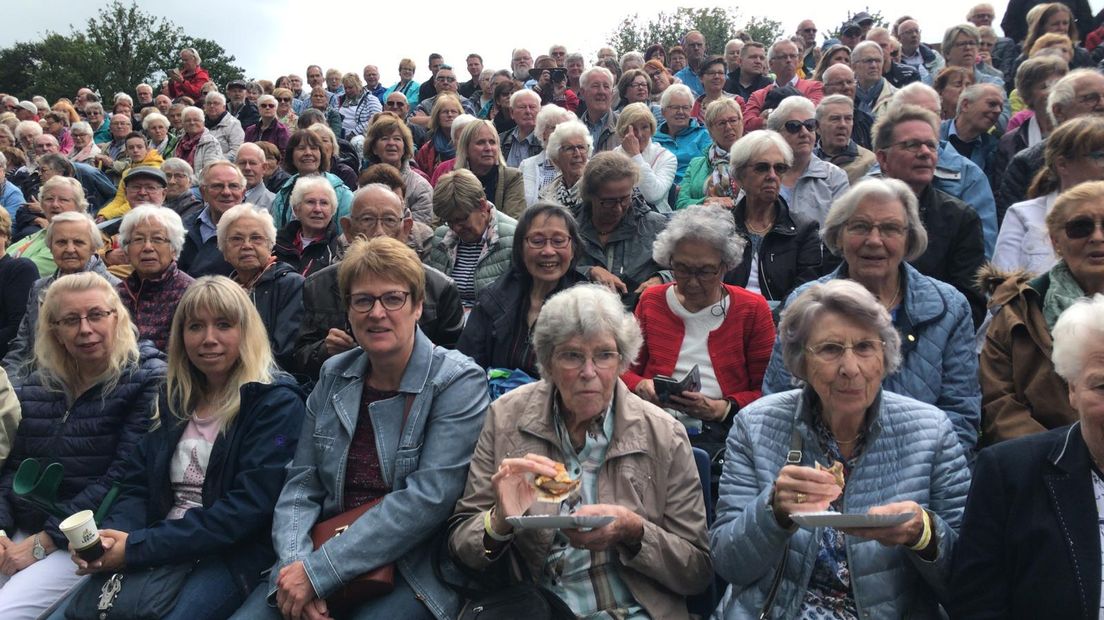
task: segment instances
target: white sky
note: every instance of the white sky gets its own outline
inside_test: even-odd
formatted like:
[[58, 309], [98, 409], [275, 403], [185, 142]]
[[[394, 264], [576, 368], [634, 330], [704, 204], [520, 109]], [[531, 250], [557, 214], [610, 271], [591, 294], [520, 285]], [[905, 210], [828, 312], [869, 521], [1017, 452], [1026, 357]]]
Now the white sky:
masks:
[[[398, 60], [410, 56], [417, 64], [416, 80], [423, 81], [428, 74], [425, 63], [429, 52], [440, 52], [465, 80], [464, 58], [471, 50], [482, 54], [486, 68], [508, 68], [512, 47], [526, 46], [536, 57], [554, 43], [564, 43], [570, 51], [582, 51], [590, 59], [625, 15], [638, 11], [645, 22], [661, 11], [671, 11], [674, 6], [727, 6], [701, 2], [644, 0], [625, 2], [582, 0], [557, 0], [553, 2], [467, 2], [427, 0], [401, 2], [253, 0], [194, 0], [179, 2], [139, 0], [141, 10], [167, 18], [194, 36], [217, 40], [236, 60], [250, 78], [275, 79], [279, 74], [296, 73], [304, 76], [308, 63], [359, 73], [366, 63], [380, 66], [382, 83], [389, 85], [397, 81]], [[30, 2], [13, 3], [5, 9], [7, 27], [0, 30], [0, 48], [19, 41], [37, 39], [46, 31], [68, 32], [71, 24], [82, 28], [102, 5], [93, 1], [59, 0], [44, 3]], [[973, 0], [931, 0], [919, 3], [902, 0], [857, 0], [851, 12], [878, 6], [888, 21], [906, 13], [919, 20], [925, 41], [938, 41], [944, 29], [962, 21]], [[841, 24], [849, 7], [843, 2], [792, 0], [788, 2], [757, 1], [744, 3], [737, 21], [741, 24], [754, 14], [780, 20], [786, 32], [791, 34], [802, 17], [814, 19], [822, 33]], [[1000, 23], [1006, 1], [993, 0]], [[1095, 12], [1104, 4], [1104, 0], [1089, 0]]]

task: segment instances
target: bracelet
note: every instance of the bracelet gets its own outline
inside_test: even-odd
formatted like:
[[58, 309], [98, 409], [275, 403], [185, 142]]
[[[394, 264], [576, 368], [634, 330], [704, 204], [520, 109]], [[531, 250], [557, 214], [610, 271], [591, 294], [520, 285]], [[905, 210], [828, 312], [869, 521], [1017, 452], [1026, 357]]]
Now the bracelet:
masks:
[[502, 535], [495, 532], [492, 525], [491, 513], [493, 509], [484, 512], [483, 521], [486, 535], [490, 537], [493, 540], [500, 542], [506, 542], [512, 540], [514, 536], [512, 532], [506, 535]]
[[908, 547], [910, 550], [918, 552], [923, 550], [930, 544], [932, 537], [932, 526], [929, 513], [924, 509], [922, 517], [923, 525], [923, 532], [917, 543]]

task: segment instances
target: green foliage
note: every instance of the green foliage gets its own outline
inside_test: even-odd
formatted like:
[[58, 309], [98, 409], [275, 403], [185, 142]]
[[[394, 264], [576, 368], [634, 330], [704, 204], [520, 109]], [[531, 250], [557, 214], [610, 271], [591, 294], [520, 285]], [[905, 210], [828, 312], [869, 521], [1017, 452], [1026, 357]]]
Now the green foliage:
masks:
[[[608, 36], [608, 44], [622, 54], [631, 50], [643, 51], [650, 45], [660, 43], [667, 49], [679, 43], [681, 37], [688, 31], [699, 30], [706, 40], [706, 48], [709, 54], [722, 54], [727, 41], [735, 36], [738, 30], [738, 10], [734, 7], [691, 8], [677, 7], [673, 13], [661, 12], [645, 24], [637, 13], [627, 17]], [[781, 23], [775, 20], [753, 17], [748, 21], [743, 30], [751, 34], [755, 40], [770, 42], [782, 34]]]
[[781, 21], [763, 17], [753, 17], [748, 20], [743, 30], [749, 36], [751, 40], [763, 43], [768, 46], [776, 40], [783, 36], [783, 29]]
[[[234, 55], [227, 55], [224, 49], [214, 40], [184, 36], [177, 48], [178, 49], [189, 47], [196, 49], [202, 60], [202, 67], [207, 70], [211, 78], [219, 87], [220, 91], [225, 89], [226, 84], [230, 81], [236, 79], [244, 79], [245, 75], [243, 69], [233, 64], [236, 59]], [[176, 67], [179, 62], [174, 55], [174, 61], [167, 66], [171, 68]]]

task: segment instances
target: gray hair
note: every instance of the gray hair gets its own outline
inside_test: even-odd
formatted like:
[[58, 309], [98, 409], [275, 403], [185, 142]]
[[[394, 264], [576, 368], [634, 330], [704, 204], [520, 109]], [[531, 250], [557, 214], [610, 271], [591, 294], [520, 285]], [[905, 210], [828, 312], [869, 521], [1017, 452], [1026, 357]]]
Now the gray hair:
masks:
[[68, 188], [72, 193], [78, 211], [86, 212], [89, 207], [83, 187], [78, 180], [72, 177], [62, 176], [53, 176], [39, 187], [38, 200], [41, 205], [44, 201], [45, 194], [48, 190], [52, 190], [58, 186], [63, 186]]
[[722, 272], [733, 269], [741, 263], [747, 240], [741, 235], [736, 234], [735, 226], [731, 211], [718, 206], [708, 206], [699, 204], [677, 211], [653, 243], [652, 254], [656, 263], [665, 268], [670, 268], [676, 248], [681, 241], [690, 240], [707, 244], [721, 254]]
[[1055, 125], [1060, 124], [1054, 112], [1057, 107], [1068, 107], [1074, 100], [1076, 96], [1076, 83], [1082, 79], [1091, 76], [1101, 76], [1095, 68], [1082, 68], [1073, 70], [1057, 81], [1051, 88], [1047, 101], [1047, 110]]
[[234, 223], [243, 218], [251, 218], [260, 221], [269, 245], [269, 251], [274, 246], [276, 237], [276, 229], [271, 215], [267, 210], [250, 203], [242, 203], [227, 210], [221, 217], [217, 225], [217, 245], [220, 253], [226, 253], [228, 230]]
[[588, 157], [592, 154], [593, 148], [593, 138], [589, 130], [583, 122], [573, 118], [558, 124], [550, 135], [545, 149], [554, 165], [562, 143], [565, 139], [576, 138], [583, 138], [587, 144], [588, 150]]
[[604, 77], [609, 81], [611, 88], [615, 87], [615, 80], [613, 74], [609, 70], [604, 67], [598, 66], [593, 66], [582, 73], [579, 79], [580, 85], [580, 89], [585, 90], [591, 80], [596, 74]]
[[917, 197], [903, 181], [890, 178], [874, 178], [870, 177], [860, 181], [835, 200], [829, 210], [822, 225], [820, 233], [825, 246], [835, 255], [841, 255], [841, 240], [845, 227], [859, 206], [869, 200], [900, 202], [903, 206], [907, 229], [904, 261], [912, 261], [922, 255], [927, 248], [928, 236], [920, 216]]
[[673, 84], [663, 91], [660, 100], [660, 107], [665, 109], [669, 105], [672, 98], [677, 95], [681, 95], [687, 98], [692, 105], [696, 98], [690, 88], [684, 84]]
[[805, 382], [805, 358], [807, 342], [811, 332], [821, 316], [830, 311], [857, 324], [873, 328], [884, 343], [883, 356], [885, 374], [893, 374], [901, 364], [900, 337], [893, 324], [888, 312], [878, 301], [871, 292], [859, 283], [845, 279], [835, 279], [811, 285], [783, 310], [778, 330], [778, 336], [783, 363], [793, 377]]
[[781, 152], [786, 163], [792, 166], [793, 158], [792, 149], [782, 136], [772, 130], [757, 130], [746, 134], [734, 143], [730, 151], [730, 175], [739, 176], [739, 172], [754, 158], [772, 147], [777, 149]]
[[536, 92], [527, 88], [521, 88], [521, 89], [514, 91], [509, 98], [509, 104], [510, 108], [514, 107], [519, 99], [524, 98], [532, 98], [537, 104], [539, 106], [541, 102], [541, 96]]
[[856, 47], [850, 52], [850, 61], [852, 65], [857, 61], [861, 52], [867, 49], [876, 49], [880, 57], [884, 58], [884, 53], [881, 47], [878, 43], [871, 40], [864, 40], [856, 45]]
[[335, 190], [327, 178], [320, 176], [309, 176], [298, 179], [291, 193], [289, 204], [293, 207], [298, 206], [304, 199], [307, 193], [320, 190], [326, 194], [335, 213], [338, 205], [336, 194]]
[[267, 103], [278, 104], [276, 97], [270, 94], [261, 94], [257, 99], [257, 104]]
[[134, 228], [140, 223], [158, 224], [166, 229], [173, 257], [178, 258], [183, 246], [186, 232], [180, 217], [176, 212], [171, 209], [149, 204], [142, 204], [133, 208], [124, 215], [119, 230], [120, 244], [124, 246], [128, 244], [132, 236]]
[[199, 54], [195, 48], [183, 48], [180, 53], [182, 54], [186, 53], [191, 55], [195, 60], [197, 66], [202, 63], [201, 58]]
[[1104, 332], [1104, 295], [1097, 294], [1090, 298], [1080, 299], [1061, 313], [1052, 331], [1053, 343], [1051, 358], [1056, 373], [1069, 383], [1075, 382], [1081, 375], [1086, 357], [1095, 343], [1099, 343]]
[[170, 127], [170, 122], [166, 117], [158, 112], [151, 112], [144, 117], [141, 123], [143, 130], [148, 130], [151, 125], [158, 122], [163, 124], [166, 128]]
[[887, 110], [881, 114], [875, 122], [871, 131], [874, 152], [886, 150], [891, 146], [896, 127], [904, 122], [919, 121], [927, 123], [932, 129], [934, 136], [938, 139], [939, 133], [939, 117], [931, 111], [919, 106], [908, 104], [889, 106]]
[[817, 104], [815, 117], [819, 124], [828, 113], [828, 107], [836, 105], [845, 105], [849, 110], [853, 110], [854, 106], [853, 100], [845, 95], [839, 94], [834, 94], [825, 97]]
[[955, 40], [960, 34], [964, 34], [971, 38], [976, 42], [980, 42], [980, 33], [977, 27], [972, 24], [964, 23], [949, 28], [945, 31], [942, 43], [941, 50], [950, 50]]
[[198, 116], [201, 120], [205, 120], [205, 115], [202, 109], [198, 107], [194, 106], [185, 106], [181, 113], [181, 121], [187, 120], [189, 116]]
[[450, 135], [454, 144], [458, 144], [463, 129], [469, 124], [474, 121], [480, 120], [478, 117], [465, 113], [459, 115], [454, 119], [450, 131]]
[[961, 113], [965, 103], [972, 103], [985, 96], [986, 92], [991, 90], [999, 94], [1003, 102], [1004, 96], [1004, 92], [1002, 88], [993, 83], [979, 82], [969, 86], [962, 91], [959, 97], [956, 107], [956, 116]]
[[576, 119], [575, 115], [569, 111], [555, 104], [546, 104], [540, 110], [536, 118], [536, 123], [535, 132], [538, 139], [546, 149], [548, 145], [543, 138], [543, 134], [550, 124], [558, 125], [567, 121]]
[[643, 338], [638, 324], [634, 316], [626, 311], [618, 296], [604, 286], [596, 284], [579, 284], [552, 296], [542, 307], [531, 336], [536, 355], [540, 374], [545, 377], [550, 376], [552, 358], [556, 347], [575, 336], [591, 338], [609, 335], [614, 338], [621, 358], [618, 374], [623, 373], [636, 358], [642, 346]]
[[245, 178], [241, 171], [234, 163], [224, 159], [219, 159], [207, 163], [199, 175], [199, 186], [207, 186], [207, 180], [211, 173], [211, 171], [217, 167], [224, 166], [233, 170], [236, 174], [236, 179], [243, 187], [247, 184]]
[[[778, 46], [783, 45], [793, 45], [796, 49], [798, 46], [794, 42], [787, 38], [782, 38], [773, 42], [768, 49], [767, 54], [767, 58], [768, 62], [774, 59], [775, 51]], [[798, 49], [799, 53], [800, 51], [799, 47]]]
[[88, 233], [91, 246], [94, 252], [99, 250], [103, 247], [104, 242], [96, 223], [88, 213], [79, 211], [67, 211], [55, 215], [47, 226], [45, 236], [45, 242], [48, 249], [52, 244], [54, 231], [57, 224], [68, 222], [85, 223], [88, 227]]
[[585, 57], [582, 53], [576, 52], [568, 53], [565, 57], [565, 65], [572, 62], [579, 62], [585, 64]]
[[[919, 82], [913, 82], [899, 89], [893, 96], [891, 100], [891, 106], [910, 105], [916, 105], [933, 112], [938, 116], [940, 109], [940, 96], [936, 90], [929, 85]], [[924, 97], [927, 101], [927, 105], [918, 101]]]
[[41, 135], [43, 135], [43, 128], [39, 122], [30, 120], [26, 120], [22, 121], [19, 121], [15, 128], [14, 134], [19, 141], [23, 141], [25, 136], [32, 139]]
[[132, 97], [128, 94], [124, 92], [119, 92], [114, 95], [113, 99], [113, 103], [117, 104], [121, 101], [124, 101], [132, 106], [133, 106], [133, 101]]
[[627, 52], [620, 57], [619, 64], [623, 70], [627, 62], [632, 61], [638, 62], [642, 66], [645, 61], [642, 53], [636, 50]]
[[80, 135], [92, 135], [94, 132], [90, 124], [86, 121], [79, 121], [70, 126], [70, 133]]
[[196, 180], [192, 166], [185, 160], [173, 157], [164, 160], [161, 167], [162, 171], [167, 173], [172, 172], [178, 172], [187, 174], [189, 178], [190, 183], [194, 185]]
[[1069, 70], [1067, 63], [1064, 59], [1052, 56], [1037, 56], [1024, 61], [1017, 70], [1015, 78], [1015, 88], [1026, 98], [1031, 98], [1038, 89], [1048, 79], [1054, 76], [1064, 76]]
[[217, 91], [210, 91], [204, 98], [205, 103], [211, 102], [212, 100], [216, 100], [225, 105], [227, 100], [225, 96]]
[[709, 104], [705, 109], [704, 116], [705, 122], [707, 127], [712, 126], [715, 121], [723, 114], [730, 112], [738, 114], [742, 123], [743, 117], [743, 111], [738, 102], [734, 98], [722, 97]]
[[766, 128], [773, 131], [780, 132], [791, 114], [798, 112], [803, 113], [804, 119], [814, 118], [816, 113], [815, 106], [812, 101], [802, 96], [791, 96], [782, 100], [768, 118], [766, 124]]

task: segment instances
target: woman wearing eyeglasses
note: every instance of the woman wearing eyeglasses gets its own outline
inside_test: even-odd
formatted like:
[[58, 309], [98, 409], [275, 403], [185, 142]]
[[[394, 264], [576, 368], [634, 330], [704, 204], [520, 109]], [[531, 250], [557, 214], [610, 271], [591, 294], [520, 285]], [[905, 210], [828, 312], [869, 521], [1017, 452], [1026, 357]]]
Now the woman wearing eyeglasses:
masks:
[[[843, 279], [860, 283], [884, 306], [902, 342], [899, 370], [884, 377], [883, 389], [934, 405], [946, 413], [958, 435], [964, 453], [970, 458], [977, 444], [981, 395], [977, 375], [977, 360], [971, 309], [965, 297], [952, 286], [922, 274], [906, 262], [923, 254], [929, 242], [914, 193], [901, 181], [894, 179], [868, 179], [857, 184], [834, 203], [823, 225], [822, 239], [829, 250], [844, 260], [836, 270], [816, 281], [822, 283]], [[793, 377], [785, 368], [781, 336], [776, 344], [763, 384], [763, 394], [782, 392], [794, 388]], [[787, 298], [782, 313], [811, 285], [799, 287]]]
[[678, 163], [674, 183], [680, 184], [691, 159], [700, 155], [707, 149], [711, 141], [708, 131], [691, 115], [694, 104], [693, 92], [684, 84], [675, 84], [666, 89], [661, 96], [660, 103], [664, 120], [660, 123], [653, 139], [658, 144], [670, 150], [676, 157]]
[[[298, 117], [293, 108], [294, 97], [290, 89], [286, 88], [276, 88], [272, 94], [276, 99], [277, 103], [276, 112], [277, 121], [287, 127], [297, 127]], [[281, 152], [284, 147], [280, 147]]]
[[783, 100], [767, 120], [767, 128], [776, 132], [787, 142], [793, 153], [793, 162], [781, 180], [780, 195], [788, 204], [792, 213], [796, 213], [822, 224], [834, 200], [843, 194], [849, 187], [849, 181], [846, 173], [835, 165], [824, 161], [813, 153], [817, 138], [817, 124], [814, 103], [803, 97], [790, 97]]
[[276, 145], [281, 151], [286, 148], [290, 135], [288, 127], [279, 120], [278, 103], [276, 96], [264, 94], [259, 97], [257, 103], [259, 114], [259, 120], [245, 129], [244, 142], [253, 142], [266, 141]]
[[1033, 279], [1021, 272], [1012, 275], [1002, 282], [991, 295], [990, 308], [998, 310], [986, 335], [980, 361], [982, 396], [982, 438], [986, 445], [1074, 423], [1079, 416], [1070, 403], [1068, 385], [1055, 371], [1050, 358], [1053, 346], [1051, 332], [1060, 314], [1076, 300], [1104, 292], [1104, 181], [1088, 181], [1067, 190], [1058, 196], [1046, 217], [1046, 228], [1059, 261], [1050, 270]]
[[727, 78], [726, 64], [723, 56], [712, 56], [703, 60], [698, 69], [698, 73], [704, 88], [704, 93], [695, 100], [690, 115], [701, 124], [705, 124], [705, 111], [710, 104], [721, 99], [734, 99], [743, 107], [744, 99], [735, 94], [726, 92], [724, 88]]
[[457, 345], [459, 351], [469, 356], [482, 368], [521, 369], [533, 377], [539, 377], [536, 354], [532, 347], [530, 333], [544, 303], [554, 293], [586, 281], [576, 268], [582, 244], [575, 220], [567, 210], [553, 202], [539, 201], [524, 211], [514, 230], [512, 258], [510, 268], [492, 284], [482, 290], [468, 318]]
[[724, 275], [724, 283], [741, 286], [764, 297], [772, 308], [782, 302], [795, 288], [820, 276], [822, 257], [817, 222], [791, 211], [786, 200], [780, 196], [783, 176], [789, 171], [793, 160], [792, 149], [776, 131], [756, 130], [744, 136], [733, 145], [730, 156], [730, 175], [745, 193], [732, 210], [737, 232], [747, 240], [742, 261]]

